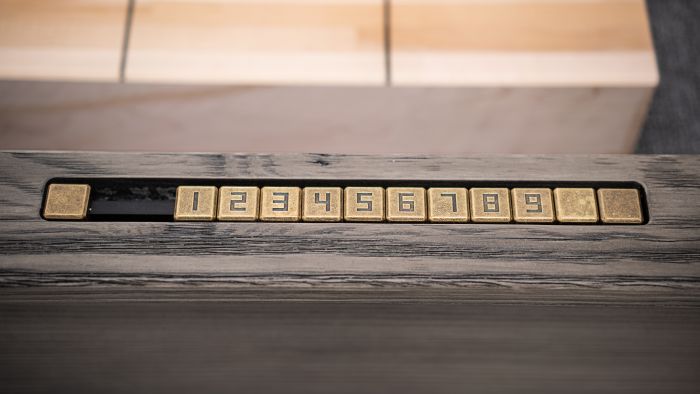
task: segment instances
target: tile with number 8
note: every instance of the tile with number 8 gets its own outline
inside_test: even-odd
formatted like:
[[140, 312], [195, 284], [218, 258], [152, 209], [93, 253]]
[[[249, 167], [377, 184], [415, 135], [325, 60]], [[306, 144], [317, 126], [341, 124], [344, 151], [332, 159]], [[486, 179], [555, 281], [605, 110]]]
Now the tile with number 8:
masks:
[[470, 205], [472, 221], [478, 223], [506, 223], [511, 221], [510, 194], [508, 188], [473, 188], [469, 190], [470, 198]]

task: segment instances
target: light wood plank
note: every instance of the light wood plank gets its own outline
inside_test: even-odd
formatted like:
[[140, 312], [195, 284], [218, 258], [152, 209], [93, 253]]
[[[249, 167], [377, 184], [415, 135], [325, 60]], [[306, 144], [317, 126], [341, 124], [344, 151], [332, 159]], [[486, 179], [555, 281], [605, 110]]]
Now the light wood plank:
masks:
[[314, 152], [358, 154], [386, 154], [390, 153], [458, 155], [480, 153], [627, 153], [633, 151], [651, 93], [648, 88], [473, 88], [295, 87], [285, 86], [269, 87], [127, 84], [51, 84], [20, 82], [0, 82], [0, 110], [6, 138], [0, 140], [0, 149], [27, 149], [234, 152]]
[[0, 0], [0, 79], [41, 79], [117, 81], [119, 76], [120, 59], [128, 0]]
[[458, 85], [479, 86], [484, 85], [549, 86], [655, 86], [658, 79], [644, 0], [497, 0], [394, 0], [392, 10], [392, 43], [393, 81], [398, 85]]
[[138, 2], [134, 16], [132, 40], [127, 71], [128, 81], [147, 81], [200, 82], [254, 84], [362, 84], [379, 85], [384, 83], [383, 24], [382, 0], [336, 0], [328, 1], [306, 0], [210, 0], [204, 1], [144, 0]]

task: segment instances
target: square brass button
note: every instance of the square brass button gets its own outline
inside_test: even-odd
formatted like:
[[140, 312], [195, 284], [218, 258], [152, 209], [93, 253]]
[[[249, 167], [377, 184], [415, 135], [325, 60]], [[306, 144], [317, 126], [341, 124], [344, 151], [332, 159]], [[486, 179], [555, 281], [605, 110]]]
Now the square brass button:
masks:
[[387, 203], [387, 212], [386, 216], [388, 222], [421, 222], [426, 221], [426, 213], [425, 188], [397, 187], [391, 187], [386, 189]]
[[428, 218], [430, 222], [459, 222], [463, 223], [469, 221], [468, 200], [467, 196], [468, 192], [466, 188], [431, 188], [427, 190], [428, 204]]
[[178, 186], [176, 193], [176, 205], [174, 215], [175, 221], [213, 221], [216, 217], [218, 188], [211, 186]]
[[330, 222], [338, 222], [342, 220], [342, 189], [338, 187], [307, 187], [303, 189], [302, 220], [307, 221]]
[[552, 191], [547, 188], [515, 188], [511, 190], [514, 221], [520, 223], [550, 223], [554, 222], [555, 218], [552, 195]]
[[384, 201], [384, 189], [380, 187], [346, 187], [344, 191], [344, 218], [346, 221], [359, 222], [379, 222], [383, 221], [385, 216]]
[[598, 221], [598, 214], [594, 188], [555, 188], [554, 193], [556, 216], [558, 221], [564, 223], [594, 223]]
[[261, 191], [261, 198], [260, 219], [264, 221], [299, 221], [301, 217], [301, 206], [300, 202], [301, 194], [301, 189], [298, 187], [263, 187]]
[[226, 186], [219, 189], [219, 200], [218, 219], [222, 221], [254, 221], [258, 219], [259, 205], [259, 187], [241, 187], [243, 186], [230, 187]]
[[472, 221], [479, 223], [506, 223], [511, 221], [510, 194], [508, 188], [473, 188], [469, 190], [470, 198], [470, 205]]
[[90, 192], [91, 189], [89, 185], [79, 184], [49, 184], [44, 211], [44, 217], [47, 219], [70, 220], [80, 220], [85, 218], [87, 214]]
[[641, 208], [641, 204], [638, 190], [634, 189], [599, 189], [597, 193], [601, 219], [603, 223], [620, 224], [639, 224], [643, 222], [643, 216]]

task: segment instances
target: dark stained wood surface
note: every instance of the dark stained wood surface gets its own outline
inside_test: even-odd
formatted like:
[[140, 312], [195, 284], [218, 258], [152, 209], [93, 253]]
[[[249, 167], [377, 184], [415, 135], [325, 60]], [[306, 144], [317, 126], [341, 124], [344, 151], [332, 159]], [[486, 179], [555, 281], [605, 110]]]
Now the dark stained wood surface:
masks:
[[[690, 156], [536, 156], [451, 158], [300, 155], [133, 154], [55, 152], [0, 152], [0, 392], [144, 392], [291, 392], [308, 393], [347, 392], [693, 393], [700, 387], [700, 157]], [[39, 218], [43, 186], [55, 177], [147, 177], [221, 179], [401, 180], [639, 182], [645, 189], [651, 216], [646, 226], [619, 226], [442, 224], [192, 223], [58, 222]]]
[[[518, 287], [530, 284], [606, 287], [653, 286], [697, 289], [700, 272], [700, 156], [552, 156], [466, 157], [462, 158], [301, 155], [159, 154], [8, 152], [0, 154], [0, 268], [4, 285], [65, 281], [83, 285], [113, 280], [137, 284], [182, 281], [224, 282], [259, 285], [402, 285], [441, 286], [489, 283]], [[368, 180], [391, 179], [410, 181], [502, 181], [527, 180], [544, 182], [575, 181], [599, 182], [622, 181], [638, 182], [645, 188], [650, 214], [649, 223], [641, 226], [521, 225], [508, 224], [232, 223], [200, 223], [48, 222], [39, 217], [44, 183], [55, 177], [151, 177], [221, 179], [251, 179]]]
[[700, 311], [697, 297], [666, 291], [621, 295], [619, 291], [573, 290], [513, 292], [507, 289], [481, 288], [467, 291], [423, 288], [372, 290], [209, 289], [57, 288], [5, 289], [0, 300], [0, 386], [8, 393], [41, 392], [159, 393], [182, 392], [223, 393], [237, 392], [346, 393], [443, 393], [466, 392], [537, 393], [696, 393], [700, 383], [700, 340]]

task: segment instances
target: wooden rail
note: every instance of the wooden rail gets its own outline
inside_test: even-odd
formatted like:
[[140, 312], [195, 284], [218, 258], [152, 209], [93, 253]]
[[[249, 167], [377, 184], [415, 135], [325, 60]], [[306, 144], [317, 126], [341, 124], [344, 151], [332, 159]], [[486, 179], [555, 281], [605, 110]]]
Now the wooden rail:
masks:
[[[333, 286], [337, 284], [423, 286], [460, 286], [472, 283], [493, 283], [505, 286], [596, 286], [622, 289], [641, 286], [696, 289], [700, 284], [700, 247], [698, 227], [700, 220], [700, 158], [693, 156], [601, 156], [467, 157], [463, 158], [299, 155], [160, 154], [36, 153], [10, 152], [0, 155], [0, 174], [4, 203], [0, 208], [0, 270], [13, 273], [6, 281], [40, 273], [43, 278], [73, 274], [89, 282], [103, 274], [141, 283], [176, 277], [246, 284]], [[227, 179], [232, 185], [239, 179], [277, 180], [292, 179], [303, 173], [307, 181], [341, 179], [348, 180], [411, 179], [492, 181], [537, 180], [544, 182], [636, 182], [645, 188], [649, 218], [646, 225], [583, 226], [562, 224], [554, 226], [531, 224], [433, 224], [329, 223], [135, 222], [47, 221], [40, 218], [45, 183], [54, 178], [170, 178]]]
[[[487, 156], [460, 157], [311, 155], [159, 154], [120, 154], [61, 152], [0, 152], [0, 386], [10, 392], [122, 392], [167, 393], [175, 391], [241, 392], [452, 392], [469, 390], [510, 393], [572, 392], [695, 393], [700, 382], [696, 364], [700, 354], [700, 158], [695, 156]], [[648, 198], [649, 224], [616, 226], [473, 224], [232, 223], [44, 221], [40, 216], [44, 186], [49, 179], [154, 177], [222, 180], [261, 179], [271, 182], [295, 178], [301, 173], [310, 181], [386, 179], [469, 180], [607, 182], [624, 180], [642, 185]]]

